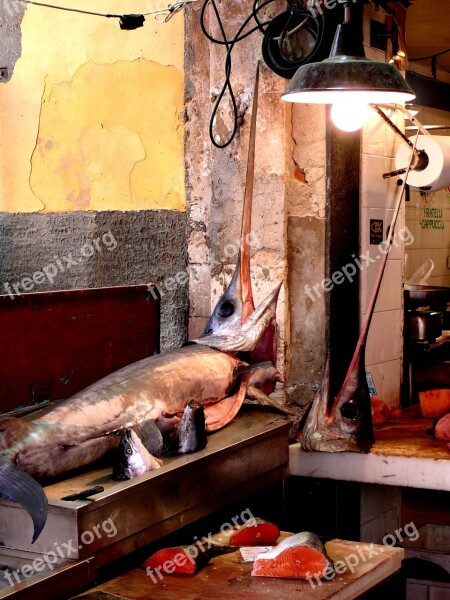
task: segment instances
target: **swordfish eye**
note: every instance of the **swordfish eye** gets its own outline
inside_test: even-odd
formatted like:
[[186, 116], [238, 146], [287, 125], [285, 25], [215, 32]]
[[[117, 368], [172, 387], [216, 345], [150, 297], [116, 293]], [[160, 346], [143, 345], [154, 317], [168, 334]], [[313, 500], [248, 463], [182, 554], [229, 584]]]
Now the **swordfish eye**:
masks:
[[349, 420], [355, 421], [360, 418], [361, 418], [362, 414], [361, 408], [359, 403], [354, 400], [350, 400], [341, 407], [341, 413], [343, 417]]
[[220, 307], [219, 310], [219, 314], [220, 316], [225, 318], [229, 317], [234, 314], [235, 310], [235, 307], [233, 303], [227, 300], [228, 301], [223, 302]]

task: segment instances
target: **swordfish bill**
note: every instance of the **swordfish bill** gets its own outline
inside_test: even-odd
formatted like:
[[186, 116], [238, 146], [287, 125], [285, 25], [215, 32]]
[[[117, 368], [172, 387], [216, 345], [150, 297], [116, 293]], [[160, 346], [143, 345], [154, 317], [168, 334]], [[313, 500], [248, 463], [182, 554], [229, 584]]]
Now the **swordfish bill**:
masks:
[[[259, 62], [256, 71], [253, 97], [245, 187], [241, 227], [240, 249], [232, 278], [227, 288], [218, 301], [208, 322], [203, 336], [193, 341], [200, 344], [207, 345], [226, 351], [250, 351], [250, 363], [255, 363], [269, 361], [275, 363], [277, 352], [277, 327], [275, 311], [276, 303], [281, 285], [277, 286], [260, 305], [271, 306], [274, 310], [265, 326], [265, 331], [256, 344], [242, 342], [244, 335], [244, 325], [254, 312], [255, 308], [251, 284], [250, 261], [250, 254], [251, 222], [254, 184], [256, 129], [258, 105], [259, 75]], [[238, 344], [233, 348], [233, 340]]]
[[365, 371], [365, 349], [370, 326], [387, 261], [394, 237], [396, 224], [408, 175], [411, 168], [414, 155], [413, 148], [408, 168], [399, 191], [394, 212], [387, 239], [385, 243], [387, 247], [384, 253], [378, 272], [374, 288], [351, 362], [343, 383], [334, 400], [330, 399], [329, 392], [329, 356], [327, 359], [322, 384], [313, 401], [301, 435], [301, 443], [304, 450], [337, 452], [345, 451], [368, 452], [374, 441], [371, 410], [371, 401]]
[[256, 126], [257, 116], [259, 80], [259, 62], [258, 64], [254, 87], [249, 142], [245, 189], [242, 214], [240, 247], [233, 276], [226, 290], [219, 299], [207, 324], [204, 335], [221, 335], [228, 332], [232, 333], [242, 325], [255, 308], [252, 291], [250, 272], [250, 243], [252, 204], [254, 182]]

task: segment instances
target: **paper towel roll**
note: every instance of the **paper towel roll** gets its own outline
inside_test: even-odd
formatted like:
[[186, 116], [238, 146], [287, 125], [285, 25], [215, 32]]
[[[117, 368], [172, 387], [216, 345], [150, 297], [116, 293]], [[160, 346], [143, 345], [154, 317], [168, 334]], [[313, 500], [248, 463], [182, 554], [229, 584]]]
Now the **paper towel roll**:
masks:
[[[428, 166], [424, 169], [420, 171], [414, 170], [410, 171], [406, 182], [413, 187], [424, 188], [428, 191], [436, 191], [444, 188], [450, 185], [450, 136], [418, 135], [417, 148], [426, 152], [429, 160]], [[406, 144], [402, 144], [399, 148], [396, 154], [395, 161], [396, 169], [404, 168], [408, 165], [411, 153], [411, 149]], [[409, 139], [414, 143], [415, 136]]]

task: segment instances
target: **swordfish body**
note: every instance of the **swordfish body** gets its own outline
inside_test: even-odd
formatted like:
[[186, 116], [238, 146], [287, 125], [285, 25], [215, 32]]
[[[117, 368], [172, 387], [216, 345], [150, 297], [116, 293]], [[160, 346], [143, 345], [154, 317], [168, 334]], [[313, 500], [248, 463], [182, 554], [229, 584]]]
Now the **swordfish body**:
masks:
[[204, 405], [207, 430], [211, 432], [223, 427], [236, 415], [244, 400], [249, 386], [262, 388], [279, 378], [278, 371], [269, 363], [250, 365], [229, 354], [208, 347], [190, 345], [147, 358], [127, 366], [107, 376], [58, 405], [42, 416], [30, 422], [8, 418], [0, 421], [0, 449], [2, 457], [12, 460], [22, 470], [38, 480], [46, 480], [95, 461], [117, 446], [120, 441], [116, 434], [150, 419], [157, 420], [163, 413], [181, 413], [192, 398]]

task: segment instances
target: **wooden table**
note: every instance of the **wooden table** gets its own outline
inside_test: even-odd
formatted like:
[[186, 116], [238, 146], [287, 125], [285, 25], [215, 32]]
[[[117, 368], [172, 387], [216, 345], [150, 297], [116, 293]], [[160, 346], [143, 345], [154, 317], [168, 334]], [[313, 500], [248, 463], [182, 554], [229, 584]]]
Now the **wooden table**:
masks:
[[[403, 549], [334, 539], [326, 544], [327, 552], [334, 561], [354, 561], [350, 556], [358, 557], [358, 550], [364, 558], [352, 569], [348, 568], [332, 580], [319, 583], [314, 580], [315, 588], [307, 580], [258, 577], [251, 576], [252, 563], [243, 561], [239, 551], [214, 558], [211, 562], [194, 576], [168, 575], [154, 583], [143, 569], [135, 569], [93, 589], [79, 597], [88, 600], [104, 597], [113, 600], [114, 596], [130, 600], [202, 600], [207, 597], [217, 600], [262, 600], [272, 598], [303, 600], [354, 600], [400, 570], [404, 553]], [[95, 595], [96, 591], [114, 595], [108, 596]], [[291, 534], [283, 533], [282, 538]]]

